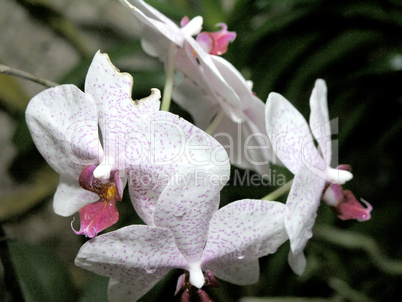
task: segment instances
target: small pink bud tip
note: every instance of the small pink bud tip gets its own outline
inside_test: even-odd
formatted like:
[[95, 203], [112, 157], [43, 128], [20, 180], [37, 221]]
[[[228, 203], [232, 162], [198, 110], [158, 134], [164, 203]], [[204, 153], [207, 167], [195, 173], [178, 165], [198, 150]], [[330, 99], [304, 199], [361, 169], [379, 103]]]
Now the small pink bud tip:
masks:
[[236, 33], [227, 31], [227, 25], [224, 23], [219, 23], [218, 26], [221, 26], [222, 30], [215, 32], [203, 32], [198, 35], [196, 39], [197, 41], [205, 51], [212, 55], [221, 55], [227, 52], [228, 44], [233, 41], [236, 37]]
[[371, 217], [371, 212], [373, 208], [370, 203], [362, 199], [360, 200], [364, 203], [365, 207], [357, 200], [351, 191], [345, 189], [344, 194], [344, 198], [345, 196], [344, 202], [337, 206], [334, 210], [338, 213], [338, 217], [343, 220], [355, 219], [359, 221], [368, 221]]
[[182, 28], [183, 27], [186, 26], [190, 21], [190, 20], [188, 16], [184, 16], [181, 20], [180, 24]]
[[351, 172], [352, 170], [351, 165], [345, 164], [340, 164], [342, 165], [338, 165], [336, 169], [341, 170], [347, 171]]

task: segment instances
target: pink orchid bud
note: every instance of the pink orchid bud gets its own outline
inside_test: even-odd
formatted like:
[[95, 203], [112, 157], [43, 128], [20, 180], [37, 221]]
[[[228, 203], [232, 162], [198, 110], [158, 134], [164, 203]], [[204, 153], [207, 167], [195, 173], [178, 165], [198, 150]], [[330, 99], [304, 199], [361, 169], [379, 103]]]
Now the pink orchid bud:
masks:
[[190, 21], [190, 20], [188, 16], [184, 16], [181, 20], [180, 24], [182, 28], [183, 27], [186, 26]]
[[355, 219], [359, 221], [368, 221], [371, 217], [370, 213], [373, 207], [366, 200], [360, 200], [365, 204], [366, 208], [357, 200], [352, 192], [348, 190], [343, 190], [339, 184], [332, 184], [324, 191], [323, 199], [333, 210], [337, 214], [340, 219], [344, 220]]
[[197, 41], [205, 51], [212, 55], [221, 55], [226, 53], [228, 46], [229, 42], [232, 42], [236, 37], [236, 33], [227, 31], [227, 25], [224, 23], [219, 23], [218, 26], [221, 26], [222, 30], [215, 32], [203, 32], [198, 35], [196, 39]]

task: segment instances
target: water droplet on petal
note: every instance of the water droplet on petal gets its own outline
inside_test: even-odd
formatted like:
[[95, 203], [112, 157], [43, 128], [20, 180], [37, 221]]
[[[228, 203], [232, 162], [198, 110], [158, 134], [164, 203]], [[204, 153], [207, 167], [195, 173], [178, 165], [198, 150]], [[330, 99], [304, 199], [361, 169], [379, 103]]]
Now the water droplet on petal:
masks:
[[256, 252], [257, 254], [262, 252], [262, 251], [264, 247], [262, 243], [258, 243], [256, 246]]
[[152, 274], [156, 272], [156, 268], [147, 268], [149, 269], [145, 269], [145, 270], [148, 274]]
[[183, 210], [179, 210], [173, 214], [175, 218], [180, 220], [183, 219], [184, 215], [185, 215], [185, 211]]

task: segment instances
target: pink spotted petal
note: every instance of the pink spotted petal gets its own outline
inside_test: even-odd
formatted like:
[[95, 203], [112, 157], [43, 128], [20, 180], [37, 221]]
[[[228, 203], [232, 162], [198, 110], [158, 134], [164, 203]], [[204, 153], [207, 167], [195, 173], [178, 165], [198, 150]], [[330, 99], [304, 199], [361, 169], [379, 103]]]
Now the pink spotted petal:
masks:
[[344, 201], [334, 209], [338, 214], [338, 218], [344, 220], [355, 219], [359, 221], [368, 221], [371, 217], [370, 211], [371, 213], [372, 208], [371, 204], [364, 200], [360, 200], [365, 204], [365, 207], [357, 200], [352, 192], [348, 190], [344, 190]]
[[103, 276], [110, 277], [108, 292], [109, 300], [113, 302], [126, 301], [136, 301], [147, 292], [173, 268], [185, 268], [186, 264], [185, 260], [176, 247], [174, 239], [170, 231], [166, 229], [153, 227], [142, 225], [135, 225], [122, 228], [116, 231], [107, 233], [99, 236], [89, 241], [82, 246], [75, 260], [76, 265]]
[[210, 220], [215, 211], [217, 211], [219, 203], [219, 192], [221, 188], [213, 185], [208, 185], [208, 181], [204, 184], [202, 179], [198, 184], [195, 175], [187, 174], [183, 175], [191, 177], [188, 180], [176, 181], [174, 176], [161, 194], [156, 205], [154, 221], [156, 226], [166, 228], [172, 231], [177, 247], [189, 263], [194, 263], [200, 261], [207, 238]]
[[279, 246], [288, 239], [283, 223], [284, 205], [280, 203], [260, 200], [251, 200], [247, 199], [234, 202], [227, 205], [215, 213], [211, 221], [207, 244], [206, 244], [203, 255], [203, 269], [207, 269], [211, 270], [213, 274], [219, 278], [232, 283], [240, 285], [251, 284], [257, 282], [259, 274], [258, 258], [275, 252]]
[[300, 254], [304, 248], [309, 238], [312, 238], [312, 231], [321, 197], [325, 184], [325, 180], [317, 176], [307, 169], [301, 168], [296, 174], [286, 202], [285, 221], [285, 225], [289, 238], [292, 252], [296, 255]]
[[273, 92], [269, 94], [266, 105], [266, 129], [274, 151], [278, 157], [289, 170], [294, 174], [302, 167], [310, 170], [314, 173], [324, 178], [327, 165], [318, 152], [315, 146], [311, 135], [309, 126], [304, 118], [296, 108], [287, 100], [282, 95]]
[[77, 179], [82, 170], [86, 165], [99, 162], [103, 155], [103, 151], [99, 141], [98, 132], [97, 112], [95, 102], [88, 96], [72, 85], [61, 85], [44, 91], [35, 96], [29, 103], [26, 112], [26, 122], [36, 146], [51, 167], [60, 175]]
[[259, 263], [258, 259], [252, 260], [229, 259], [225, 257], [226, 258], [220, 259], [216, 259], [216, 261], [212, 261], [204, 265], [203, 268], [211, 270], [216, 277], [230, 283], [243, 286], [244, 285], [248, 285], [256, 283], [258, 281], [260, 274], [260, 270]]
[[116, 206], [116, 202], [117, 201], [113, 200], [108, 202], [104, 201], [100, 201], [92, 203], [80, 209], [79, 213], [80, 215], [81, 226], [79, 231], [72, 230], [78, 235], [85, 235], [86, 237], [93, 238], [100, 232], [109, 227], [113, 225], [117, 222], [119, 218], [119, 214]]
[[[138, 126], [137, 131], [145, 134], [144, 143], [137, 139], [127, 144], [127, 155], [133, 163], [129, 171], [129, 188], [131, 200], [136, 211], [146, 224], [160, 226], [155, 222], [158, 217], [155, 213], [157, 204], [161, 204], [158, 199], [162, 198], [167, 203], [174, 203], [166, 206], [175, 208], [177, 200], [173, 200], [169, 195], [161, 195], [173, 176], [172, 183], [179, 191], [186, 182], [197, 177], [200, 185], [209, 187], [211, 177], [216, 179], [221, 189], [228, 178], [230, 169], [228, 155], [222, 146], [214, 139], [203, 131], [176, 115], [166, 112], [159, 112]], [[193, 196], [190, 189], [182, 193], [184, 197], [178, 196], [178, 198], [188, 205], [192, 202]], [[194, 192], [199, 192], [202, 197], [202, 191], [195, 186]], [[158, 206], [163, 212], [167, 209]], [[197, 195], [195, 203], [200, 202]]]
[[[286, 232], [283, 224], [285, 205], [278, 202], [246, 199], [233, 202], [220, 209], [214, 215], [211, 221], [207, 244], [204, 249], [203, 262], [206, 263], [215, 259], [220, 259], [227, 258], [233, 260], [252, 260], [275, 252], [282, 243], [287, 240]], [[215, 270], [211, 270], [215, 275]]]

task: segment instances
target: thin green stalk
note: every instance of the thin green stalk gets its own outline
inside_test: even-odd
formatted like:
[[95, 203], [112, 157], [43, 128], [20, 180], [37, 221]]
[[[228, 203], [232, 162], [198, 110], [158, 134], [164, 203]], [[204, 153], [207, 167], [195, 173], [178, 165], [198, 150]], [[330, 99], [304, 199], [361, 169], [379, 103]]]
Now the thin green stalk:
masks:
[[168, 49], [168, 58], [166, 72], [166, 79], [164, 88], [162, 101], [161, 108], [162, 111], [169, 111], [170, 107], [172, 93], [173, 87], [174, 65], [174, 57], [175, 53], [176, 45], [175, 43], [171, 42]]
[[216, 129], [221, 122], [225, 114], [223, 110], [221, 110], [213, 119], [211, 123], [205, 131], [207, 134], [212, 135], [213, 135]]
[[0, 73], [7, 74], [9, 75], [19, 77], [40, 84], [49, 88], [52, 87], [60, 85], [56, 83], [42, 78], [37, 77], [31, 74], [21, 70], [12, 68], [8, 66], [0, 64]]
[[286, 183], [281, 187], [277, 189], [269, 194], [262, 198], [262, 200], [266, 200], [273, 201], [275, 200], [290, 190], [291, 187], [293, 182], [293, 179]]
[[314, 237], [349, 249], [360, 249], [365, 251], [371, 259], [373, 264], [380, 270], [393, 275], [402, 276], [402, 261], [398, 260], [389, 259], [380, 249], [376, 241], [372, 238], [368, 236], [354, 232], [345, 230], [340, 230], [330, 226], [317, 226], [314, 230]]

